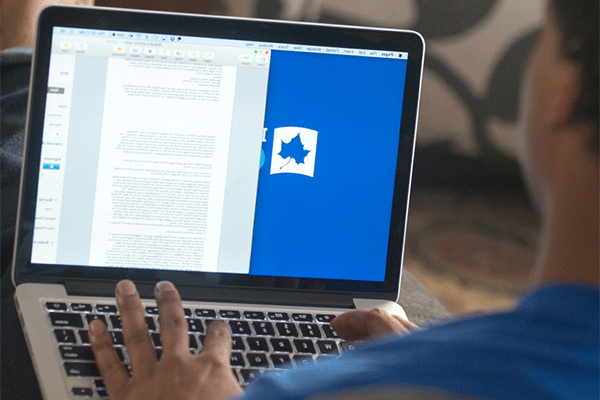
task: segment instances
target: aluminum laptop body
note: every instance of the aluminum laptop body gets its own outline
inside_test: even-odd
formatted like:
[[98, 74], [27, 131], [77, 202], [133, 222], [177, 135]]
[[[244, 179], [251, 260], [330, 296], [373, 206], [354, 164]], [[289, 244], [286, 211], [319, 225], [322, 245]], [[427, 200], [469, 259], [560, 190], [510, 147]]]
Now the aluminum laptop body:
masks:
[[[334, 345], [336, 355], [350, 350], [327, 328], [329, 319], [347, 310], [379, 307], [403, 316], [398, 303], [425, 42], [418, 33], [406, 31], [95, 8], [50, 6], [40, 14], [31, 80], [13, 269], [16, 303], [44, 399], [106, 396], [86, 343], [87, 323], [101, 317], [114, 332], [115, 345], [119, 346], [119, 319], [113, 298], [115, 283], [124, 278], [136, 282], [152, 324], [160, 325], [153, 314], [152, 287], [160, 280], [170, 280], [179, 288], [189, 321], [192, 351], [200, 351], [206, 317], [227, 319], [241, 347], [234, 371], [243, 384], [265, 370], [283, 368], [280, 360], [291, 360], [288, 368], [315, 361]], [[289, 356], [276, 349], [274, 343], [294, 347]], [[298, 355], [302, 344], [315, 351]], [[250, 352], [260, 343], [269, 343], [261, 351]]]

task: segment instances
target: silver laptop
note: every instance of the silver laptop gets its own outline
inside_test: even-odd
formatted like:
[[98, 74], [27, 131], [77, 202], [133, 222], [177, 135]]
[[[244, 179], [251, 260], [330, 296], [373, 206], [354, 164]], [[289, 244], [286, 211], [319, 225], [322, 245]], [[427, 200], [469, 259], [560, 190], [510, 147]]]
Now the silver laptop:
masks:
[[88, 322], [99, 318], [107, 324], [122, 362], [129, 363], [113, 295], [116, 282], [126, 278], [135, 281], [143, 298], [151, 337], [160, 358], [160, 326], [151, 288], [160, 280], [173, 281], [180, 291], [189, 325], [190, 351], [200, 353], [207, 323], [214, 319], [226, 319], [233, 333], [232, 371], [243, 386], [267, 370], [293, 368], [320, 362], [353, 350], [353, 345], [340, 341], [328, 322], [346, 310], [379, 307], [404, 316], [398, 303], [424, 50], [423, 38], [416, 32], [93, 8], [48, 7], [40, 15], [32, 73], [13, 271], [16, 302], [44, 399], [108, 396], [89, 349]]

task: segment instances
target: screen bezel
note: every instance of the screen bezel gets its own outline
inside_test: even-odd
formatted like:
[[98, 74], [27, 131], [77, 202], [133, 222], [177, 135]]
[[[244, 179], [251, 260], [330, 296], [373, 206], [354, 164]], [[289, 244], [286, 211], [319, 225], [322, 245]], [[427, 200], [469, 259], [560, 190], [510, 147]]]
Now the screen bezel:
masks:
[[[17, 284], [27, 282], [62, 283], [67, 279], [94, 282], [116, 282], [123, 279], [149, 283], [167, 279], [178, 285], [258, 289], [263, 288], [350, 294], [363, 297], [397, 299], [405, 238], [405, 232], [415, 141], [416, 125], [423, 61], [424, 43], [422, 37], [415, 32], [246, 19], [96, 8], [51, 6], [43, 10], [38, 21], [38, 38], [34, 54], [29, 104], [17, 233], [14, 260], [14, 279]], [[174, 35], [259, 41], [408, 52], [404, 99], [401, 114], [401, 125], [388, 246], [385, 278], [384, 282], [325, 279], [273, 277], [241, 274], [190, 272], [42, 264], [31, 264], [32, 227], [34, 222], [36, 197], [52, 35], [52, 29], [56, 26], [89, 29], [114, 30]]]

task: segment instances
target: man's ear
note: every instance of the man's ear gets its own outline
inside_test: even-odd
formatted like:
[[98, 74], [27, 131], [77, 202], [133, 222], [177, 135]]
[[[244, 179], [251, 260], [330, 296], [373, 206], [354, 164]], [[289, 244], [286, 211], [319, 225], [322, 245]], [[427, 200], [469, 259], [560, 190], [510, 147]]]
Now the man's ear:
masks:
[[547, 110], [546, 121], [553, 132], [564, 130], [572, 125], [580, 123], [582, 121], [577, 121], [576, 110], [579, 100], [583, 91], [582, 84], [582, 74], [581, 67], [568, 60], [562, 60], [554, 72], [555, 79], [553, 80], [554, 88]]

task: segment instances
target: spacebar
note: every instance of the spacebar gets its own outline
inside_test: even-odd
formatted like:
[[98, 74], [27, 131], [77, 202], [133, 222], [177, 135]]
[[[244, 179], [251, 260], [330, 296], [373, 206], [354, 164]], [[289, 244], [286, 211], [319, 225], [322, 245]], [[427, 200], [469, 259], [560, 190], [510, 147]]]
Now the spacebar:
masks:
[[99, 377], [100, 375], [99, 371], [95, 363], [71, 362], [65, 362], [64, 365], [66, 372], [68, 376], [85, 377]]

